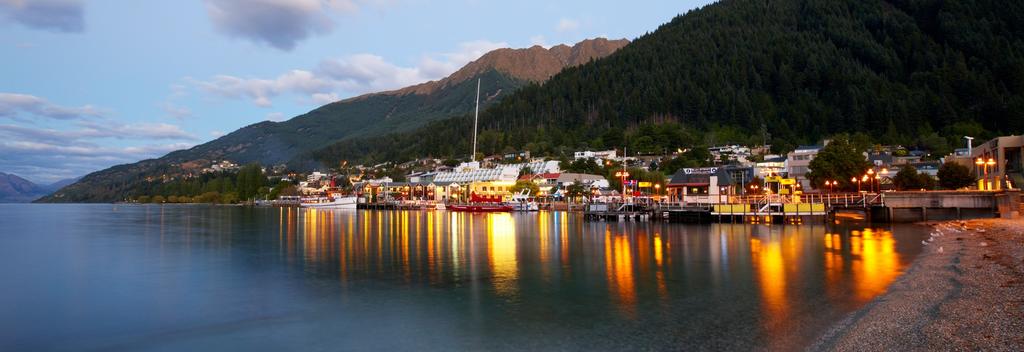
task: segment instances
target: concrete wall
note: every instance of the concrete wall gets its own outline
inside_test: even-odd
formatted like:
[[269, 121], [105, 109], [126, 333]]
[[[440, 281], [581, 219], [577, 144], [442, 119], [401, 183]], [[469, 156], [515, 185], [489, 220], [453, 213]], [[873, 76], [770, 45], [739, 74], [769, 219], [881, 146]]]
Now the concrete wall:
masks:
[[[969, 192], [957, 191], [940, 192], [890, 192], [884, 194], [885, 206], [889, 214], [888, 219], [892, 222], [908, 222], [942, 220], [1001, 217], [1014, 218], [1019, 216], [1020, 202], [1021, 196], [1019, 191], [988, 192], [980, 191]], [[875, 215], [876, 220], [882, 218]]]
[[932, 191], [928, 192], [889, 192], [884, 194], [884, 201], [885, 205], [893, 208], [919, 208], [923, 207], [946, 208], [995, 208], [994, 197], [995, 193], [989, 192], [951, 191], [946, 192], [942, 191]]

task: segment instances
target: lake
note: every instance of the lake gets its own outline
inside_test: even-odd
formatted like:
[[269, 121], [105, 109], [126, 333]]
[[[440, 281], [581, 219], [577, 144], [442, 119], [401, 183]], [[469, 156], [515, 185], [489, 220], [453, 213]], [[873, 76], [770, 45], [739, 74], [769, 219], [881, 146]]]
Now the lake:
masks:
[[927, 229], [910, 225], [868, 228], [863, 225], [792, 225], [625, 223], [587, 222], [578, 214], [558, 212], [474, 214], [433, 211], [332, 211], [279, 208], [167, 205], [21, 205], [0, 205], [0, 350], [475, 350], [798, 349], [812, 342], [828, 327], [881, 294], [920, 253]]

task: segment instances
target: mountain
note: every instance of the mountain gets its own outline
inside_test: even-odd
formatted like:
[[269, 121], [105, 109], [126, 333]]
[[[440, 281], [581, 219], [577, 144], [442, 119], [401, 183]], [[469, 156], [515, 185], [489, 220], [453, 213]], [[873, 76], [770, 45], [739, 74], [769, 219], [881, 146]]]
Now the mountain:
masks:
[[[480, 150], [486, 154], [525, 149], [536, 155], [562, 156], [576, 148], [610, 148], [628, 146], [631, 151], [654, 153], [688, 146], [733, 143], [756, 145], [767, 139], [775, 151], [783, 152], [837, 133], [851, 133], [874, 142], [924, 148], [939, 156], [962, 144], [961, 136], [985, 137], [1024, 132], [1024, 2], [1017, 1], [977, 0], [792, 0], [758, 1], [723, 0], [677, 17], [608, 57], [562, 71], [543, 84], [525, 87], [480, 114]], [[339, 160], [370, 162], [385, 160], [401, 161], [420, 156], [465, 156], [469, 154], [472, 118], [468, 115], [432, 123], [417, 130], [383, 136], [345, 140], [297, 158], [296, 165], [313, 160], [329, 165]]]
[[0, 172], [0, 203], [16, 203], [29, 202], [47, 194], [47, 189], [36, 184], [30, 181], [13, 174], [8, 174]]
[[475, 107], [477, 80], [481, 82], [481, 108], [491, 106], [522, 87], [542, 82], [565, 68], [579, 65], [610, 54], [628, 44], [627, 40], [610, 40], [599, 38], [581, 42], [571, 47], [560, 45], [548, 49], [538, 46], [525, 49], [499, 49], [486, 54], [446, 78], [392, 91], [369, 94], [328, 104], [283, 122], [266, 121], [247, 126], [210, 142], [185, 150], [175, 151], [162, 157], [114, 167], [94, 173], [42, 200], [54, 202], [87, 202], [116, 201], [134, 193], [136, 185], [148, 179], [194, 173], [216, 160], [228, 160], [241, 164], [257, 162], [266, 165], [276, 165], [338, 141], [356, 137], [379, 136], [397, 132], [410, 131], [432, 122], [468, 113]]

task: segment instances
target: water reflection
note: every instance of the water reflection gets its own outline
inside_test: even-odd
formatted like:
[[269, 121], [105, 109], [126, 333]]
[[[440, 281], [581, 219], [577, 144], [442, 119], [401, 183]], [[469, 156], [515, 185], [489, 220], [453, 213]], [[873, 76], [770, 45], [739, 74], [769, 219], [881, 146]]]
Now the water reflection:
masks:
[[[572, 349], [657, 349], [665, 344], [723, 349], [796, 349], [816, 337], [826, 327], [883, 292], [919, 252], [922, 230], [915, 228], [851, 228], [835, 225], [778, 226], [737, 224], [699, 226], [653, 223], [586, 223], [580, 216], [555, 211], [526, 214], [472, 214], [437, 211], [338, 211], [285, 208], [265, 209], [148, 206], [120, 208], [114, 223], [91, 227], [97, 233], [80, 233], [84, 245], [61, 257], [73, 262], [76, 278], [53, 292], [69, 292], [51, 302], [31, 301], [44, 295], [20, 287], [7, 293], [7, 302], [32, 302], [33, 307], [73, 306], [85, 299], [92, 303], [70, 321], [107, 321], [127, 315], [134, 324], [114, 325], [95, 336], [136, 330], [142, 335], [196, 329], [226, 321], [257, 321], [240, 325], [258, 335], [277, 336], [279, 327], [263, 320], [269, 311], [284, 310], [285, 321], [300, 321], [323, 327], [318, 336], [330, 336], [337, 331], [352, 331], [332, 342], [345, 347], [362, 340], [369, 349], [384, 341], [415, 341], [425, 345], [387, 346], [439, 350]], [[143, 250], [158, 249], [160, 254], [126, 258], [125, 241], [141, 241]], [[58, 324], [47, 331], [68, 339], [83, 327]], [[26, 321], [31, 314], [7, 308], [0, 322]], [[288, 338], [290, 349], [322, 349], [325, 337], [314, 345]], [[135, 300], [105, 300], [129, 292]], [[37, 272], [31, 277], [59, 277], [61, 273]], [[41, 248], [52, 250], [53, 243], [75, 243], [67, 240], [46, 242]], [[624, 341], [652, 343], [648, 346], [618, 345]], [[120, 235], [126, 229], [138, 229], [140, 236]], [[87, 219], [103, 218], [106, 214], [88, 213]], [[8, 258], [18, 258], [17, 251], [7, 248]], [[67, 226], [73, 236], [82, 227]], [[105, 257], [111, 262], [90, 268]], [[393, 336], [374, 335], [373, 331], [385, 331]], [[53, 347], [42, 342], [26, 347]], [[140, 277], [153, 285], [139, 284]]]
[[[660, 300], [669, 299], [673, 279], [688, 285], [732, 285], [749, 278], [756, 289], [766, 327], [787, 319], [809, 286], [819, 286], [828, 298], [846, 306], [862, 304], [883, 292], [907, 263], [891, 230], [830, 228], [819, 226], [716, 225], [699, 227], [652, 224], [588, 224], [566, 213], [543, 212], [535, 214], [473, 214], [434, 212], [344, 212], [301, 209], [278, 209], [278, 229], [281, 248], [289, 258], [299, 255], [306, 268], [314, 273], [335, 271], [341, 281], [384, 275], [393, 280], [444, 285], [466, 278], [486, 281], [498, 297], [516, 297], [523, 286], [560, 279], [571, 280], [583, 276], [604, 278], [609, 304], [630, 316], [647, 289]], [[582, 264], [600, 259], [600, 267]]]

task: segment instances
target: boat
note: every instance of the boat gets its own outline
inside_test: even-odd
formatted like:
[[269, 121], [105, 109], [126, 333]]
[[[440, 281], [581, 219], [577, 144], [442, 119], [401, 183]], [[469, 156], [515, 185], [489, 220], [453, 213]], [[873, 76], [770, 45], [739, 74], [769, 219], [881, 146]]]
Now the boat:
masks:
[[513, 206], [499, 203], [471, 203], [469, 204], [451, 204], [447, 206], [447, 210], [463, 212], [509, 212], [513, 211]]
[[523, 190], [521, 193], [515, 194], [511, 197], [509, 202], [506, 202], [507, 205], [512, 206], [514, 211], [539, 211], [539, 205], [534, 201], [530, 197], [530, 190]]
[[317, 197], [303, 198], [300, 204], [301, 207], [315, 209], [338, 209], [353, 210], [357, 209], [358, 197], [354, 196], [329, 195], [326, 197]]

